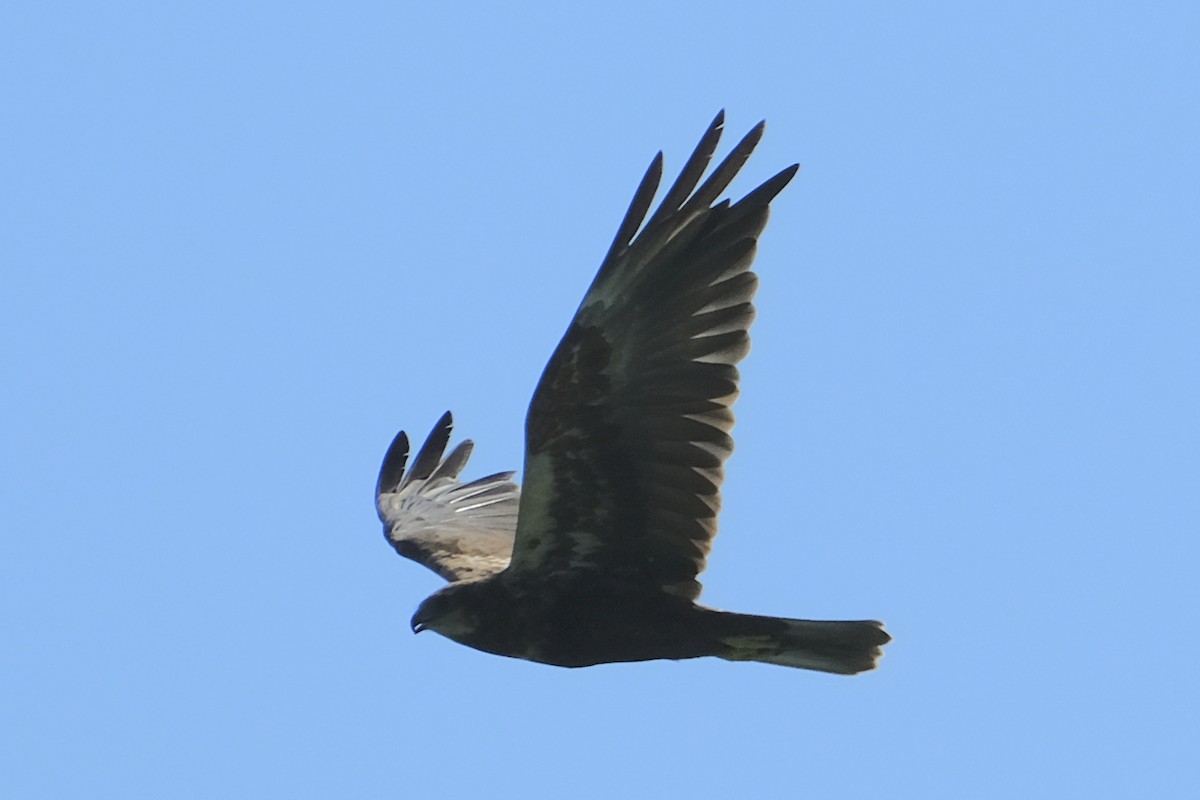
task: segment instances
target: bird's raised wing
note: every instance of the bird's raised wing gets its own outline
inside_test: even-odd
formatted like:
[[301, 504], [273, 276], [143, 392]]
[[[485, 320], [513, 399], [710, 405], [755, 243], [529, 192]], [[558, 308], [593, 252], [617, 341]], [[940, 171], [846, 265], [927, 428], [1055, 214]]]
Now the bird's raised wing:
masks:
[[737, 363], [747, 354], [757, 278], [750, 268], [771, 200], [787, 185], [799, 167], [788, 167], [739, 201], [714, 203], [749, 157], [763, 133], [760, 122], [701, 185], [701, 179], [715, 151], [724, 121], [719, 113], [659, 207], [643, 226], [662, 174], [662, 153], [657, 154], [639, 187], [602, 266], [540, 380], [527, 415], [524, 484], [511, 571], [595, 570], [657, 585], [693, 598], [700, 593], [695, 577], [702, 569], [716, 531], [723, 463], [731, 451], [732, 404], [738, 393]]
[[452, 428], [452, 415], [446, 411], [426, 440], [409, 470], [405, 473], [410, 441], [403, 430], [395, 437], [384, 458], [377, 486], [377, 508], [386, 537], [398, 553], [425, 566], [450, 581], [499, 572], [507, 566], [511, 557], [520, 490], [511, 479], [513, 472], [496, 473], [465, 484], [457, 477], [469, 458], [474, 444], [469, 440], [461, 442], [443, 459]]

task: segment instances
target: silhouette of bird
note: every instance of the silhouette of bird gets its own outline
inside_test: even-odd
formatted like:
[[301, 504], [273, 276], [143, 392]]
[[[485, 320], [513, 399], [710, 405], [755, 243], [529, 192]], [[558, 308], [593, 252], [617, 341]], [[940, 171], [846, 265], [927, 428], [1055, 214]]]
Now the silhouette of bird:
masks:
[[402, 431], [386, 452], [377, 487], [377, 507], [387, 538], [400, 554], [423, 564], [451, 582], [422, 602], [412, 619], [413, 631], [433, 630], [465, 645], [490, 653], [566, 667], [606, 663], [711, 656], [847, 674], [873, 669], [889, 636], [877, 621], [812, 621], [727, 612], [700, 605], [698, 575], [704, 568], [717, 527], [724, 462], [731, 452], [732, 405], [738, 393], [737, 363], [747, 354], [757, 278], [751, 267], [771, 202], [796, 174], [797, 164], [784, 169], [738, 201], [718, 200], [762, 137], [763, 122], [753, 128], [701, 184], [723, 129], [723, 112], [716, 117], [657, 209], [647, 218], [662, 175], [662, 152], [654, 158], [583, 301], [543, 373], [527, 414], [523, 489], [505, 472], [464, 483], [458, 477], [472, 451], [468, 440], [444, 456], [453, 423], [449, 411], [440, 419], [406, 473], [410, 442]]

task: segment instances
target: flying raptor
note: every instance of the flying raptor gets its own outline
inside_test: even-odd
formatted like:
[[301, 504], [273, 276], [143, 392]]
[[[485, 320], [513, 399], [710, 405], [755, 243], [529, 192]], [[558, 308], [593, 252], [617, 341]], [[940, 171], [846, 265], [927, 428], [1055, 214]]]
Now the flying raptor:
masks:
[[432, 630], [462, 644], [495, 654], [572, 668], [605, 663], [712, 656], [846, 674], [873, 669], [889, 636], [878, 621], [815, 621], [731, 613], [700, 605], [698, 575], [703, 570], [717, 527], [724, 462], [731, 452], [732, 405], [738, 393], [737, 363], [747, 354], [757, 276], [750, 269], [771, 202], [797, 172], [797, 164], [783, 170], [735, 203], [718, 199], [747, 160], [763, 134], [763, 122], [752, 129], [702, 183], [723, 128], [723, 113], [717, 115], [657, 209], [647, 217], [662, 176], [662, 152], [654, 158], [587, 293], [539, 381], [527, 414], [523, 489], [508, 471], [463, 483], [458, 477], [473, 449], [466, 440], [445, 455], [452, 424], [449, 412], [438, 422], [406, 472], [410, 443], [402, 430], [384, 457], [377, 487], [377, 508], [388, 540], [399, 553], [424, 565], [450, 582], [421, 603], [411, 621], [413, 632]]

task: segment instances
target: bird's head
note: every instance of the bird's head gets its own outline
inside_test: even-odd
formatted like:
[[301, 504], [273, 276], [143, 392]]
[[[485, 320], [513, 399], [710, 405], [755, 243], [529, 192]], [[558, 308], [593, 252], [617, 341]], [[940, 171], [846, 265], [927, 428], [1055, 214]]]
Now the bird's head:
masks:
[[442, 588], [424, 600], [417, 609], [411, 620], [411, 626], [414, 633], [418, 633], [424, 630], [433, 630], [451, 639], [459, 641], [470, 636], [477, 628], [477, 616], [468, 596], [471, 593], [467, 584], [450, 584]]

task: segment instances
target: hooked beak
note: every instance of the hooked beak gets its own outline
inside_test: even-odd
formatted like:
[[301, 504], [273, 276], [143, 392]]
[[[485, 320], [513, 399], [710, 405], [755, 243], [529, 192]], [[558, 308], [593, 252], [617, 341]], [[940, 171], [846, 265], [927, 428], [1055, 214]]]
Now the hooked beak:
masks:
[[415, 634], [427, 629], [425, 622], [414, 616], [410, 623], [412, 631]]

